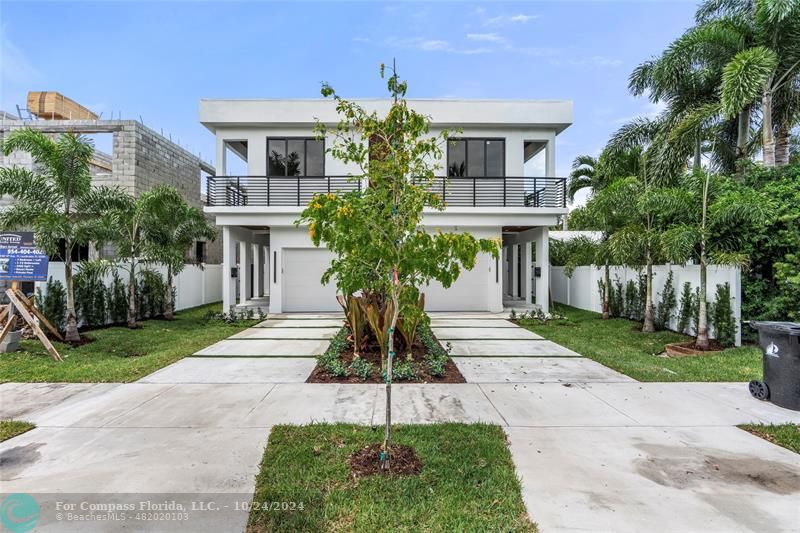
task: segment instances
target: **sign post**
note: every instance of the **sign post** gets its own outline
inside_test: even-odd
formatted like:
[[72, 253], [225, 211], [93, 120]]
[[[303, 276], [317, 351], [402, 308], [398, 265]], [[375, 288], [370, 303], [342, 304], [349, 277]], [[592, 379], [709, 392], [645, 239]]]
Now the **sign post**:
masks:
[[34, 246], [34, 236], [32, 232], [8, 232], [0, 234], [0, 280], [11, 281], [13, 286], [5, 291], [10, 303], [0, 311], [0, 322], [5, 319], [6, 323], [0, 332], [0, 343], [13, 328], [16, 321], [15, 311], [19, 313], [22, 318], [31, 328], [55, 361], [64, 361], [34, 318], [35, 316], [55, 337], [62, 341], [62, 337], [58, 331], [39, 311], [17, 286], [20, 281], [47, 281], [48, 269], [48, 255]]

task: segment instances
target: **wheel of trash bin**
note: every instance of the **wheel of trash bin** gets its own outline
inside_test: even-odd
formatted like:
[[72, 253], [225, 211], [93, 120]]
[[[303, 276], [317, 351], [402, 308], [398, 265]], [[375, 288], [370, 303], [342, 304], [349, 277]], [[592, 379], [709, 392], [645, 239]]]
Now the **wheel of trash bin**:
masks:
[[761, 381], [757, 380], [752, 380], [749, 384], [749, 390], [752, 396], [760, 400], [767, 400], [769, 397], [769, 390], [767, 384]]

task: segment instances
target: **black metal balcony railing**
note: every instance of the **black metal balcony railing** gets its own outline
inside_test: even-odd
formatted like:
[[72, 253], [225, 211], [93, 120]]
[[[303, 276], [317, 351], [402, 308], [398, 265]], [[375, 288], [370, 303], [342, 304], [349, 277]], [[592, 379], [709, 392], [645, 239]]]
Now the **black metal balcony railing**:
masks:
[[[562, 208], [566, 207], [566, 179], [550, 177], [436, 177], [431, 187], [432, 192], [439, 194], [448, 206]], [[208, 206], [305, 206], [316, 193], [360, 191], [362, 183], [347, 176], [300, 177], [271, 176], [218, 176], [208, 177], [207, 202]]]

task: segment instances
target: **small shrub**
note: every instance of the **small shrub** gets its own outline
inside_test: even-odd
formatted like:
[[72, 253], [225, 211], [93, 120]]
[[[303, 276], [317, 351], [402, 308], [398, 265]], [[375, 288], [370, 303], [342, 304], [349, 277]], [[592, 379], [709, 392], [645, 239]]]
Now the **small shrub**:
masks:
[[37, 306], [51, 324], [60, 331], [64, 332], [64, 319], [66, 303], [66, 293], [62, 283], [50, 277], [47, 282], [46, 287], [46, 293], [42, 295], [41, 290], [37, 288], [36, 298], [35, 296]]
[[625, 289], [624, 304], [624, 316], [629, 319], [634, 320], [638, 320], [637, 301], [638, 288], [635, 281], [629, 280], [626, 285]]
[[347, 348], [348, 344], [347, 338], [349, 334], [349, 329], [343, 326], [332, 339], [328, 348], [325, 353], [317, 357], [317, 361], [318, 365], [331, 375], [337, 377], [343, 377], [348, 375], [348, 369], [342, 362], [340, 356], [343, 351]]
[[137, 285], [137, 319], [153, 318], [163, 316], [166, 305], [166, 284], [163, 277], [159, 272], [149, 269], [142, 269], [139, 273], [139, 279]]
[[110, 320], [114, 324], [118, 324], [125, 323], [127, 319], [128, 309], [128, 295], [126, 287], [118, 273], [114, 271], [111, 285], [108, 290], [108, 312]]
[[393, 379], [400, 381], [412, 381], [417, 379], [417, 374], [413, 364], [409, 361], [405, 361], [395, 365], [393, 369]]
[[445, 350], [435, 338], [428, 324], [421, 324], [418, 328], [418, 337], [426, 349], [425, 362], [428, 366], [431, 375], [439, 377], [444, 376], [446, 371], [446, 366], [449, 356], [449, 350]]
[[668, 329], [675, 309], [677, 305], [677, 300], [675, 294], [673, 282], [673, 272], [670, 270], [666, 279], [663, 290], [660, 294], [660, 299], [657, 305], [654, 319], [656, 328], [662, 330]]
[[717, 285], [715, 299], [710, 308], [709, 319], [715, 330], [715, 336], [717, 341], [724, 347], [729, 347], [735, 345], [735, 338], [737, 330], [737, 326], [731, 305], [731, 298], [730, 285], [727, 283]]
[[614, 317], [621, 317], [624, 313], [624, 291], [623, 286], [618, 277], [616, 277], [610, 294], [609, 309], [610, 315]]
[[685, 282], [683, 285], [680, 301], [680, 307], [677, 326], [677, 331], [680, 333], [688, 334], [688, 328], [692, 319], [693, 313], [692, 306], [693, 308], [693, 295], [690, 282]]
[[357, 376], [365, 382], [371, 375], [373, 371], [374, 367], [371, 363], [363, 359], [359, 358], [354, 360], [351, 364], [349, 368], [352, 373]]
[[639, 273], [639, 280], [637, 288], [638, 289], [635, 308], [637, 321], [643, 321], [646, 306], [647, 296], [647, 277], [645, 273]]
[[257, 316], [259, 320], [263, 320], [267, 315], [259, 309], [257, 314], [253, 309], [248, 308], [238, 311], [232, 306], [229, 312], [223, 312], [207, 311], [203, 318], [204, 321], [218, 321], [223, 322], [227, 325], [232, 326], [236, 326], [247, 325], [245, 323], [253, 320]]
[[107, 323], [108, 309], [108, 292], [105, 286], [103, 272], [97, 268], [85, 267], [74, 277], [74, 291], [76, 311], [79, 321], [88, 328], [102, 326]]
[[518, 319], [516, 311], [513, 309], [512, 309], [509, 316], [509, 320], [514, 321], [515, 321]]
[[605, 283], [604, 279], [599, 279], [597, 282], [597, 286], [599, 298], [599, 301], [602, 309], [605, 297]]
[[550, 313], [546, 313], [541, 310], [537, 308], [528, 311], [524, 313], [520, 316], [520, 321], [529, 321], [527, 322], [535, 321], [544, 324], [551, 320], [566, 320], [565, 316], [558, 314], [554, 312]]

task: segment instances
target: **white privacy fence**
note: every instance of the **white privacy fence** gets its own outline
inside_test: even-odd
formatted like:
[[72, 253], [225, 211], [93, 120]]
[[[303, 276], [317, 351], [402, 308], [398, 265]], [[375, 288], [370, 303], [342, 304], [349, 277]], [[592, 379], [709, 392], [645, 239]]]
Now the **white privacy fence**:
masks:
[[[582, 266], [574, 269], [571, 277], [566, 276], [565, 267], [551, 267], [550, 280], [551, 295], [554, 301], [582, 309], [598, 312], [602, 312], [602, 302], [598, 282], [603, 279], [604, 271], [602, 267]], [[654, 309], [660, 300], [669, 271], [673, 272], [673, 285], [678, 305], [669, 324], [670, 329], [676, 330], [680, 308], [680, 298], [684, 283], [689, 282], [693, 293], [699, 285], [700, 275], [700, 265], [655, 265], [653, 269], [653, 291]], [[727, 282], [730, 286], [731, 306], [737, 325], [741, 325], [741, 273], [737, 266], [707, 266], [707, 291], [706, 298], [709, 303], [714, 301], [718, 285], [722, 285]], [[630, 279], [639, 283], [640, 270], [618, 266], [613, 266], [609, 268], [612, 288], [618, 279], [624, 287]], [[741, 332], [739, 326], [736, 333], [736, 345], [741, 345]], [[711, 337], [715, 334], [712, 328]]]
[[[202, 269], [194, 265], [186, 265], [183, 271], [174, 277], [174, 285], [176, 297], [175, 310], [179, 310], [194, 307], [208, 303], [222, 301], [222, 265], [207, 265]], [[60, 262], [50, 262], [48, 276], [65, 284], [64, 263]], [[147, 268], [159, 272], [166, 282], [166, 268], [160, 265], [154, 266], [148, 265]], [[127, 271], [119, 270], [118, 274], [127, 287], [128, 277]], [[104, 278], [105, 286], [111, 286], [113, 275], [110, 271]], [[36, 287], [41, 289], [43, 296], [46, 292], [46, 282], [37, 282]], [[80, 266], [74, 267], [74, 273], [80, 272]]]

